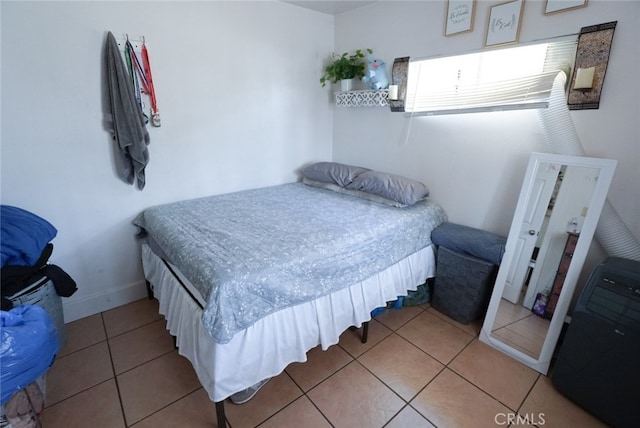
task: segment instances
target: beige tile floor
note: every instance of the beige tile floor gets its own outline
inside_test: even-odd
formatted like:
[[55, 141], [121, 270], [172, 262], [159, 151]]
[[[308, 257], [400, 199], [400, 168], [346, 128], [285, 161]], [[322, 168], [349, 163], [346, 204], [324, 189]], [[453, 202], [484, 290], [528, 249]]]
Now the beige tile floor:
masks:
[[[236, 405], [226, 401], [227, 424], [232, 427], [391, 427], [486, 427], [515, 425], [554, 427], [595, 427], [604, 425], [555, 391], [549, 379], [478, 341], [479, 324], [461, 325], [426, 305], [389, 311], [375, 318], [370, 327], [368, 344], [360, 344], [358, 332], [346, 330], [338, 344], [323, 352], [317, 348], [309, 351], [307, 363], [294, 363], [272, 380], [248, 404]], [[157, 310], [157, 301], [144, 299], [67, 324], [68, 342], [47, 374], [46, 406], [40, 418], [44, 428], [109, 428], [216, 427], [215, 408], [199, 383], [189, 362], [178, 354]]]

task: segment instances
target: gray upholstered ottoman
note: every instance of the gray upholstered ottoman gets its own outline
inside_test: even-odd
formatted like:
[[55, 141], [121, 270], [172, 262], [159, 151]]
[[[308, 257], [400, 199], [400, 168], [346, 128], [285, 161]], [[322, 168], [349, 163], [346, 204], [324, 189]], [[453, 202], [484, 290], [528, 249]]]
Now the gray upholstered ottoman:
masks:
[[488, 232], [466, 226], [450, 223], [445, 223], [432, 232], [432, 242], [438, 247], [436, 273], [431, 304], [434, 308], [460, 323], [466, 324], [483, 316], [486, 310], [500, 262], [504, 253], [504, 248], [506, 241], [504, 237]]

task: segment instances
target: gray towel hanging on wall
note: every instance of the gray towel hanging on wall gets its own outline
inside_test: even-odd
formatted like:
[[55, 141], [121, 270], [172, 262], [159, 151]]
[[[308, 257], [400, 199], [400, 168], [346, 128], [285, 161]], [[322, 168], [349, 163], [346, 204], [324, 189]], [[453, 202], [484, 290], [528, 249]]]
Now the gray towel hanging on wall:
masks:
[[106, 113], [112, 119], [107, 123], [117, 147], [115, 160], [117, 172], [120, 178], [129, 184], [137, 182], [137, 186], [141, 191], [145, 185], [145, 168], [149, 161], [148, 145], [150, 138], [144, 122], [143, 114], [137, 102], [128, 72], [125, 67], [115, 38], [112, 33], [108, 31], [105, 50], [106, 75], [109, 100], [108, 104], [110, 111]]

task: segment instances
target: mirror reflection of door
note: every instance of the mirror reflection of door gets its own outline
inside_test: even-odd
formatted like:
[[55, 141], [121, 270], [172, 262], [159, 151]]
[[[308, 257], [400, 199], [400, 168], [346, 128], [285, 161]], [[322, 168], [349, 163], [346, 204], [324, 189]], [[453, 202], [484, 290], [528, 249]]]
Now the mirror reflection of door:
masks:
[[[492, 336], [533, 358], [539, 358], [551, 321], [535, 314], [531, 311], [538, 293], [549, 295], [552, 284], [557, 283], [556, 277], [567, 273], [559, 271], [560, 260], [563, 258], [569, 223], [574, 222], [577, 229], [571, 231], [578, 232], [586, 214], [598, 180], [599, 169], [575, 166], [565, 166], [549, 163], [542, 163], [536, 174], [518, 238], [518, 249], [505, 284], [505, 287], [492, 330]], [[537, 259], [531, 260], [534, 248], [539, 248]], [[528, 283], [525, 279], [530, 274]]]
[[534, 249], [539, 239], [539, 234], [549, 207], [556, 185], [561, 166], [557, 164], [545, 163], [537, 172], [532, 188], [532, 192], [527, 205], [524, 218], [518, 239], [515, 252], [514, 259], [507, 277], [503, 294], [503, 298], [515, 304], [519, 302], [525, 281], [533, 262], [532, 257]]
[[528, 287], [523, 304], [526, 308], [532, 308], [537, 294], [542, 293], [548, 293], [554, 281], [567, 239], [568, 223], [575, 219], [578, 234], [584, 220], [598, 180], [599, 169], [573, 166], [566, 169], [563, 175], [562, 185], [559, 189], [553, 208], [545, 219], [545, 233], [541, 235], [539, 257], [530, 279], [531, 286]]

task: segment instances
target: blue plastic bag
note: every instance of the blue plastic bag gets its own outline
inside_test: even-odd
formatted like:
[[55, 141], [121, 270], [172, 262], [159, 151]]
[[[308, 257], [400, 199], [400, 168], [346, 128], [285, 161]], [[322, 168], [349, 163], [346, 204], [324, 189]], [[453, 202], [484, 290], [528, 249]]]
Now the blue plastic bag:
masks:
[[1, 340], [0, 349], [0, 375], [1, 395], [0, 404], [5, 404], [14, 393], [26, 387], [47, 371], [52, 364], [59, 349], [59, 340], [55, 324], [47, 313], [42, 307], [35, 305], [20, 305], [9, 311], [0, 311]]

